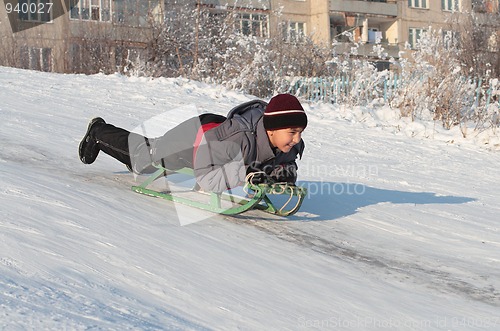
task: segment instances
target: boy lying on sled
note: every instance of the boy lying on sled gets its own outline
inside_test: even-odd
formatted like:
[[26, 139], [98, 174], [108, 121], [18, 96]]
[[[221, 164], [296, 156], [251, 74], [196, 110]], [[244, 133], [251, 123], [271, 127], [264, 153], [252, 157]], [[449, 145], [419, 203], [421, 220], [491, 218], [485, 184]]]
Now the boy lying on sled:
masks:
[[95, 118], [89, 122], [87, 131], [79, 147], [79, 158], [85, 164], [93, 164], [101, 150], [123, 163], [132, 171], [139, 174], [151, 173], [157, 170], [155, 164], [172, 171], [188, 168], [193, 169], [198, 184], [203, 191], [218, 193], [244, 184], [248, 174], [254, 174], [253, 183], [264, 183], [285, 182], [294, 186], [297, 178], [297, 165], [295, 161], [298, 156], [302, 156], [304, 144], [300, 136], [307, 125], [307, 116], [297, 97], [287, 94], [279, 94], [272, 98], [268, 104], [259, 100], [247, 102], [232, 109], [226, 117], [209, 113], [200, 115], [183, 122], [158, 138], [148, 138], [107, 123], [101, 118]]

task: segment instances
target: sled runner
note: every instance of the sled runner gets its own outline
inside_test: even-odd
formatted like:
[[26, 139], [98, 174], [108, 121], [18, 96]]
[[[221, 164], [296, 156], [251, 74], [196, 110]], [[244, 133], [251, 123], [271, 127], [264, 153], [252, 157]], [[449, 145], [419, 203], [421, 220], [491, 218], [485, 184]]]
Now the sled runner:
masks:
[[[187, 191], [162, 191], [150, 188], [156, 180], [167, 175], [178, 174], [183, 174], [194, 178], [194, 173], [192, 169], [185, 168], [174, 172], [157, 165], [158, 170], [152, 174], [140, 185], [136, 186], [132, 186], [132, 190], [139, 193], [156, 197], [225, 215], [236, 215], [252, 209], [257, 209], [269, 213], [281, 216], [290, 216], [298, 211], [307, 193], [305, 188], [284, 183], [264, 184], [253, 184], [253, 174], [247, 176], [245, 185], [243, 189], [247, 193], [247, 197], [241, 197], [229, 191], [221, 193], [208, 193], [200, 191], [196, 183], [193, 188]], [[283, 197], [288, 200], [279, 207], [271, 200], [270, 196], [278, 196]], [[195, 196], [186, 194], [196, 192]], [[204, 199], [202, 200], [198, 199], [201, 195]]]

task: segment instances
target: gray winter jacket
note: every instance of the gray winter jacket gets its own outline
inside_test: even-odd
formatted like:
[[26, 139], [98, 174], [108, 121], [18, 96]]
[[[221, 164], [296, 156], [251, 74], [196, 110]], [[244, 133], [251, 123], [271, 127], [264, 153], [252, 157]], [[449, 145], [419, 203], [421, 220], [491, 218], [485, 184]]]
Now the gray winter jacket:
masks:
[[298, 154], [301, 158], [305, 143], [302, 141], [294, 146], [290, 152], [284, 153], [271, 147], [266, 131], [263, 125], [263, 114], [267, 104], [263, 101], [257, 100], [248, 102], [237, 107], [230, 111], [225, 121], [218, 126], [206, 132], [197, 150], [194, 160], [194, 170], [197, 181], [201, 188], [206, 191], [221, 192], [244, 184], [247, 173], [259, 171], [263, 171], [272, 178], [279, 181], [283, 180], [295, 183], [297, 166], [295, 162]]

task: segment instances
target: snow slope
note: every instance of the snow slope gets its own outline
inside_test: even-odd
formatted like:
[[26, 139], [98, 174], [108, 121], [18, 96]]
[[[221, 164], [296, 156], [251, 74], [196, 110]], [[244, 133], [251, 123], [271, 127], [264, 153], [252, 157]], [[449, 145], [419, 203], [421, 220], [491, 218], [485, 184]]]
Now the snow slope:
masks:
[[[132, 130], [154, 116], [162, 116], [161, 128], [173, 126], [186, 116], [182, 107], [225, 114], [230, 108], [253, 97], [182, 79], [145, 79], [98, 75], [92, 76], [50, 74], [0, 67], [0, 308], [0, 330], [382, 330], [496, 330], [500, 328], [500, 197], [499, 154], [472, 140], [455, 140], [452, 132], [437, 132], [442, 139], [431, 139], [410, 133], [417, 124], [429, 128], [431, 123], [408, 123], [392, 116], [390, 109], [344, 109], [323, 105], [306, 105], [311, 124], [304, 134], [307, 150], [299, 166], [300, 183], [311, 191], [299, 214], [287, 219], [277, 219], [254, 212], [234, 218], [206, 213], [207, 220], [181, 227], [173, 204], [131, 192], [130, 186], [136, 182], [123, 166], [103, 154], [92, 166], [80, 164], [76, 149], [90, 118], [100, 116], [112, 123]], [[194, 218], [204, 212], [192, 210]]]

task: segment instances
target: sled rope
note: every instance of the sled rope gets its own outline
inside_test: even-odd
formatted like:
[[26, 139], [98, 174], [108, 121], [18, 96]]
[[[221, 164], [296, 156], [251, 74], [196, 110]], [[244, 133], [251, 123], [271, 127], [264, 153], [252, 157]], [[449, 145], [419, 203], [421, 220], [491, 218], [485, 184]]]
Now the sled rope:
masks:
[[245, 180], [244, 190], [246, 194], [250, 194], [248, 191], [248, 189], [250, 185], [254, 186], [258, 185], [252, 181], [257, 174], [263, 174], [267, 176], [267, 174], [263, 171], [258, 171], [256, 172], [250, 172], [250, 173], [246, 175]]
[[[252, 172], [248, 174], [245, 179], [245, 185], [243, 189], [247, 195], [252, 194], [248, 192], [249, 186], [256, 186], [257, 184], [253, 182], [255, 176], [259, 174], [263, 174], [266, 176], [268, 175], [263, 171], [258, 171], [256, 172]], [[272, 188], [270, 192], [272, 194], [280, 195], [284, 194], [289, 187], [289, 183], [285, 182], [277, 182], [272, 184]], [[288, 199], [278, 211], [280, 214], [286, 208], [293, 198], [294, 194], [294, 190], [290, 188], [289, 195]], [[298, 199], [296, 204], [292, 210], [293, 210], [299, 206], [301, 202], [301, 199]]]

